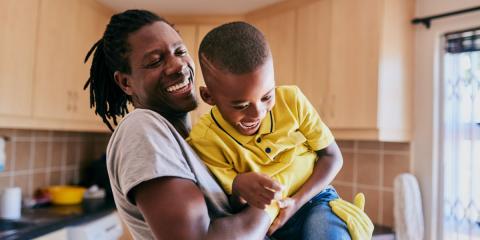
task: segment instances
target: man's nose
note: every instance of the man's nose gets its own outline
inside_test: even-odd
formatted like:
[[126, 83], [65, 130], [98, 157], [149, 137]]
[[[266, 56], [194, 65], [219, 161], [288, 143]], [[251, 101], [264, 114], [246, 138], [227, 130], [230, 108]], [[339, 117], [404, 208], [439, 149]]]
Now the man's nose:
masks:
[[186, 66], [186, 65], [182, 60], [181, 58], [175, 57], [170, 57], [169, 59], [168, 57], [167, 64], [165, 70], [165, 74], [168, 75], [183, 73], [184, 69]]

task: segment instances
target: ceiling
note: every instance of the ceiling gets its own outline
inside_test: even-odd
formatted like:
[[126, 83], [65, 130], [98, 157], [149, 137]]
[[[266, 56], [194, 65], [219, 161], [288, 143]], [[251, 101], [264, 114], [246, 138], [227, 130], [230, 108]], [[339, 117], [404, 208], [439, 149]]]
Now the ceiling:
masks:
[[229, 15], [244, 14], [250, 11], [275, 3], [283, 1], [284, 0], [97, 0], [97, 1], [114, 10], [120, 12], [129, 9], [144, 9], [149, 10], [161, 15]]

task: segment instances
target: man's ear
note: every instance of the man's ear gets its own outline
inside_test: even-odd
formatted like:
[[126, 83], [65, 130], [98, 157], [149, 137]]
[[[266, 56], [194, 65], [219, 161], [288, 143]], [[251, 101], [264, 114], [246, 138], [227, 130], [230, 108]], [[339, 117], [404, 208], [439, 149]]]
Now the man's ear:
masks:
[[130, 84], [129, 77], [128, 75], [119, 71], [115, 71], [114, 76], [115, 81], [116, 83], [126, 94], [131, 96], [133, 92]]
[[212, 97], [207, 87], [205, 86], [200, 86], [199, 91], [200, 89], [200, 95], [203, 101], [212, 106], [216, 105], [215, 104], [215, 102]]

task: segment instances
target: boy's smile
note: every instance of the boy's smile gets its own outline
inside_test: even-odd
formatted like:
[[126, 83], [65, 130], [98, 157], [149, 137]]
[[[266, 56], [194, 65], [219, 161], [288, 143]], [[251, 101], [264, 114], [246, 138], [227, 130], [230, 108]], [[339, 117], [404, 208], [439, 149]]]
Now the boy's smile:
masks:
[[203, 72], [208, 88], [201, 88], [202, 99], [209, 104], [217, 106], [224, 119], [240, 133], [244, 135], [254, 135], [260, 127], [262, 121], [275, 104], [275, 88], [273, 63], [270, 56], [265, 63], [252, 72], [238, 75], [220, 70], [204, 58], [201, 60], [208, 63], [202, 65]]

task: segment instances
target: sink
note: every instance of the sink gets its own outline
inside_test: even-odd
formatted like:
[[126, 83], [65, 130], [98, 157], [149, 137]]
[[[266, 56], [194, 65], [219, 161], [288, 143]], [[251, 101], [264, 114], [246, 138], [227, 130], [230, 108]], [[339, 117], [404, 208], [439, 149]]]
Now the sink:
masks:
[[18, 230], [35, 225], [34, 223], [27, 222], [19, 220], [14, 220], [0, 219], [0, 232], [15, 230]]

